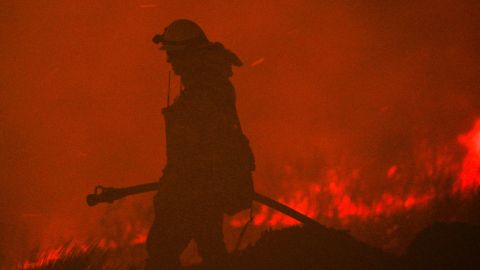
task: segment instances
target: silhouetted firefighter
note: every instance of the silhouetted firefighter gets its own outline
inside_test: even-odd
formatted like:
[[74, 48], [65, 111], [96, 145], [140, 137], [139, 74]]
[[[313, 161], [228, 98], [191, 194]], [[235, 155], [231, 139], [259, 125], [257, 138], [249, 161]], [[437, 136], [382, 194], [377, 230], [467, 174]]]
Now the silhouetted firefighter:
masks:
[[190, 240], [194, 239], [197, 243], [198, 250], [205, 263], [214, 269], [229, 269], [223, 267], [227, 252], [223, 240], [223, 214], [232, 215], [251, 206], [252, 200], [268, 206], [320, 231], [328, 231], [323, 225], [291, 208], [253, 191], [252, 172], [255, 168], [254, 158], [247, 139], [242, 132], [235, 105], [235, 90], [228, 78], [232, 76], [232, 66], [242, 66], [241, 62], [235, 54], [224, 48], [222, 44], [210, 42], [197, 24], [188, 20], [176, 20], [164, 29], [164, 33], [154, 36], [153, 41], [161, 46], [167, 55], [167, 60], [172, 66], [174, 72], [180, 76], [184, 88], [177, 99], [170, 105], [163, 109], [166, 129], [167, 163], [160, 181], [124, 188], [117, 188], [97, 186], [94, 193], [87, 196], [87, 205], [92, 206], [102, 202], [111, 203], [126, 196], [152, 191], [159, 191], [154, 199], [155, 219], [147, 239], [148, 258], [146, 264], [146, 269], [179, 269], [179, 256]]
[[190, 20], [181, 19], [173, 22], [165, 28], [163, 34], [156, 35], [153, 39], [167, 53], [167, 62], [171, 64], [173, 71], [180, 76], [184, 88], [174, 102], [162, 110], [165, 119], [166, 133], [167, 163], [163, 171], [160, 188], [154, 200], [155, 218], [147, 239], [148, 256], [146, 269], [175, 269], [179, 267], [179, 255], [192, 238], [196, 241], [199, 253], [207, 265], [215, 266], [221, 264], [227, 253], [223, 240], [223, 214], [233, 214], [250, 207], [252, 201], [253, 191], [251, 173], [254, 169], [254, 160], [248, 141], [242, 132], [235, 105], [235, 90], [228, 78], [232, 75], [232, 66], [241, 66], [242, 63], [237, 56], [219, 43], [210, 42], [200, 27]]

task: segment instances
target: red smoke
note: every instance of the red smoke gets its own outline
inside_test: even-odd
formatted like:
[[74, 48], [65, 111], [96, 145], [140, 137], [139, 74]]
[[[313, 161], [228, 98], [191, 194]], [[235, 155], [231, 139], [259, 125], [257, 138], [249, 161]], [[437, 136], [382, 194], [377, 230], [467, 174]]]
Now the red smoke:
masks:
[[[151, 195], [130, 198], [113, 205], [88, 208], [83, 198], [95, 185], [124, 186], [154, 181], [160, 176], [164, 162], [164, 131], [161, 109], [165, 104], [168, 66], [163, 55], [150, 41], [153, 34], [160, 32], [172, 20], [185, 17], [198, 21], [212, 41], [221, 41], [244, 61], [244, 67], [235, 70], [233, 81], [237, 90], [237, 105], [243, 127], [251, 142], [256, 156], [255, 186], [258, 191], [282, 201], [330, 226], [348, 229], [357, 237], [371, 244], [394, 250], [401, 249], [416, 231], [437, 220], [480, 221], [471, 206], [478, 196], [479, 172], [479, 124], [471, 125], [480, 115], [479, 3], [475, 1], [416, 1], [407, 5], [384, 1], [245, 1], [241, 2], [203, 1], [130, 1], [123, 3], [84, 0], [58, 3], [39, 1], [1, 3], [0, 15], [2, 39], [0, 51], [2, 64], [0, 95], [0, 169], [2, 173], [0, 204], [0, 261], [19, 262], [38, 249], [57, 248], [72, 238], [82, 243], [102, 240], [120, 246], [142, 241], [151, 219]], [[293, 225], [294, 221], [260, 206], [255, 211], [258, 228]], [[247, 218], [240, 215], [228, 222], [239, 227]]]

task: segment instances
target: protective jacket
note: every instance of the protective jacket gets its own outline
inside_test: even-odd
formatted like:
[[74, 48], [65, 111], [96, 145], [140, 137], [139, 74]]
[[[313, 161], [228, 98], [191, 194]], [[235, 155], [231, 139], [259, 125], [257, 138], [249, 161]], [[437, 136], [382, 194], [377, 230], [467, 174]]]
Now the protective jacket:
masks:
[[249, 207], [253, 194], [253, 187], [251, 173], [255, 168], [253, 155], [247, 139], [242, 132], [235, 105], [235, 90], [229, 79], [232, 74], [232, 65], [238, 66], [242, 64], [236, 55], [225, 49], [219, 42], [187, 52], [184, 58], [189, 62], [181, 66], [179, 71], [184, 87], [179, 96], [171, 106], [163, 109], [166, 131], [167, 164], [164, 170], [163, 184], [171, 193], [201, 201], [209, 200], [222, 207], [223, 211], [228, 214], [232, 214]]

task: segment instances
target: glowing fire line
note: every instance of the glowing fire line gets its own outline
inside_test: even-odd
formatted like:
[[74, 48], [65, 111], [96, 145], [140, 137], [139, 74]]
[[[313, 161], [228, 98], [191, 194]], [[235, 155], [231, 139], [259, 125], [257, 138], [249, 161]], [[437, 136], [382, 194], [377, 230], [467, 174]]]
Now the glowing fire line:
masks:
[[[353, 200], [345, 185], [346, 181], [340, 178], [336, 170], [330, 169], [327, 174], [328, 183], [323, 186], [317, 183], [308, 185], [304, 190], [297, 190], [287, 197], [281, 197], [277, 200], [312, 218], [337, 218], [345, 222], [351, 217], [366, 219], [378, 216], [388, 216], [417, 207], [427, 207], [432, 200], [439, 196], [433, 188], [425, 192], [416, 194], [412, 193], [404, 196], [397, 195], [390, 192], [384, 192], [377, 201], [368, 203]], [[458, 136], [458, 142], [468, 150], [463, 160], [461, 168], [450, 193], [468, 193], [477, 190], [480, 186], [480, 118], [478, 118], [472, 129], [466, 133]], [[64, 246], [39, 253], [36, 260], [26, 261], [18, 265], [18, 269], [33, 269], [52, 264], [59, 260], [88, 252], [94, 249], [100, 249], [105, 250], [117, 248], [119, 244], [112, 240], [103, 239], [95, 245], [90, 245], [72, 241]], [[262, 204], [255, 215], [253, 223], [257, 226], [290, 226], [298, 224], [298, 222], [280, 213], [274, 212]], [[130, 238], [129, 245], [136, 245], [145, 243], [147, 233], [145, 228], [133, 232], [130, 226], [126, 230], [135, 237]], [[232, 219], [230, 225], [235, 228], [242, 227], [248, 218], [244, 217], [237, 217]], [[385, 176], [389, 179], [398, 176], [398, 165], [392, 165], [386, 172]], [[328, 204], [324, 206], [320, 205], [321, 198], [328, 198]], [[351, 174], [358, 177], [358, 172]]]

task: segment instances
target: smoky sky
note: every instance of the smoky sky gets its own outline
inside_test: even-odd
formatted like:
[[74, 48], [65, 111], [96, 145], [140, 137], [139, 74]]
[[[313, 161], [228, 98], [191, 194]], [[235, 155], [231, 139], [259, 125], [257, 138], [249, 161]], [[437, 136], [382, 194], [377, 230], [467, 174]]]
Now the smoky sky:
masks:
[[[338, 166], [361, 169], [372, 176], [366, 186], [374, 196], [382, 187], [381, 175], [390, 166], [411, 160], [418, 142], [440, 145], [455, 143], [458, 135], [467, 132], [480, 114], [480, 4], [475, 1], [148, 1], [5, 1], [0, 4], [1, 58], [0, 87], [0, 167], [1, 171], [0, 234], [11, 243], [29, 240], [82, 236], [89, 233], [107, 208], [90, 209], [85, 206], [84, 197], [96, 184], [123, 186], [153, 181], [159, 179], [165, 160], [164, 124], [160, 110], [166, 105], [168, 66], [164, 55], [150, 40], [174, 19], [187, 18], [200, 23], [210, 40], [221, 42], [241, 58], [245, 66], [234, 70], [233, 82], [236, 87], [238, 112], [245, 132], [250, 140], [257, 159], [256, 188], [267, 194], [278, 194], [286, 184], [279, 181], [287, 168], [293, 167], [300, 176], [311, 180], [328, 168]], [[178, 94], [178, 77], [172, 83], [172, 95]], [[148, 195], [138, 199], [150, 204]]]

